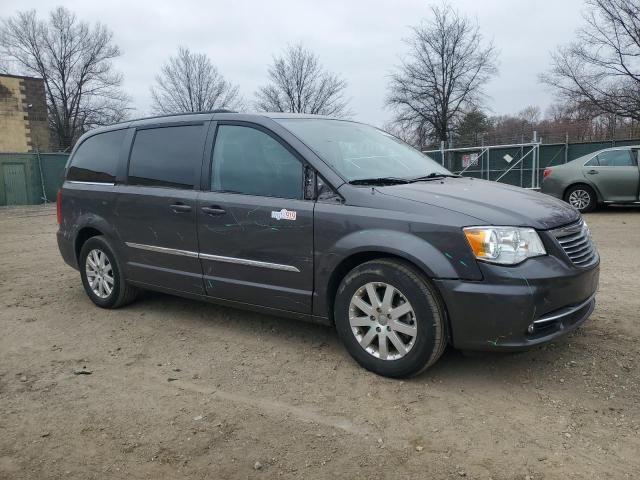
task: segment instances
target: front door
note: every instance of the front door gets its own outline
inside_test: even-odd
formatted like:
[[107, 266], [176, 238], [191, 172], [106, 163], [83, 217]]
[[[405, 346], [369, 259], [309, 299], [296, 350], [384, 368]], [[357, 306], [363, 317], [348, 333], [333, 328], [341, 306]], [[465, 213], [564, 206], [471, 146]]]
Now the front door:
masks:
[[125, 244], [127, 275], [130, 280], [181, 292], [203, 294], [202, 273], [198, 256], [198, 247], [196, 223], [197, 192], [194, 186], [198, 185], [206, 134], [206, 124], [161, 127], [138, 129], [135, 135], [129, 161], [126, 185], [119, 185], [114, 218], [121, 239]]
[[210, 170], [210, 191], [200, 193], [198, 201], [198, 235], [206, 295], [218, 298], [302, 313], [310, 313], [313, 284], [313, 220], [314, 202], [303, 198], [303, 164], [292, 149], [265, 129], [248, 124], [220, 122], [217, 128], [212, 162]]
[[595, 184], [602, 196], [604, 201], [617, 202], [628, 202], [638, 200], [638, 194], [640, 178], [640, 172], [638, 168], [636, 153], [628, 149], [605, 150], [599, 154], [587, 163], [583, 168], [584, 175]]

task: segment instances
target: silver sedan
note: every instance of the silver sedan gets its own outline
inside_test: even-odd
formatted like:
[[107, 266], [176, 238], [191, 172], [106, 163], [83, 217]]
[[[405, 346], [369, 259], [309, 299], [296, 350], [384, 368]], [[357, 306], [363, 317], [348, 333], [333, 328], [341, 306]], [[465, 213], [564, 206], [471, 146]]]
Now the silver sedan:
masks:
[[640, 174], [638, 158], [640, 146], [627, 146], [601, 150], [578, 158], [566, 164], [545, 168], [543, 176], [542, 192], [564, 200], [582, 212], [592, 211], [600, 204], [640, 204]]

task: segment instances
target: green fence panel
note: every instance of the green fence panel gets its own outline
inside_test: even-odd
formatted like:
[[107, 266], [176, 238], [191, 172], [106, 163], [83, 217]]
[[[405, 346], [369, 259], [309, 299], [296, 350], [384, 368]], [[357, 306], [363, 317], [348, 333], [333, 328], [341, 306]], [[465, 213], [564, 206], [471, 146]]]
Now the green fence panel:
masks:
[[525, 147], [504, 147], [506, 148], [491, 149], [483, 156], [485, 173], [488, 171], [488, 176], [484, 177], [490, 180], [497, 181], [500, 177], [500, 181], [506, 183], [512, 183], [506, 178], [515, 178], [519, 179], [523, 170], [532, 166], [532, 155], [527, 153], [532, 149]]
[[567, 149], [565, 144], [550, 144], [546, 145], [541, 145], [539, 149], [540, 161], [540, 167], [543, 168], [558, 165], [565, 163]]
[[[11, 193], [12, 189], [20, 188], [26, 190], [25, 198], [27, 204], [35, 204], [40, 202], [37, 190], [39, 184], [37, 174], [37, 170], [34, 171], [32, 159], [30, 154], [0, 154], [0, 205], [17, 205], [16, 196]], [[22, 179], [15, 176], [18, 171]]]
[[640, 140], [633, 139], [629, 139], [627, 140], [616, 140], [613, 142], [614, 146], [640, 146]]
[[436, 162], [442, 165], [443, 163], [442, 156], [441, 152], [437, 151], [429, 151], [424, 153], [429, 157]]
[[63, 179], [63, 174], [69, 155], [67, 154], [40, 154], [40, 162], [42, 166], [43, 179], [44, 183], [45, 191], [48, 201], [55, 201], [56, 195]]
[[610, 148], [615, 145], [611, 142], [590, 142], [586, 143], [574, 144], [569, 144], [568, 149], [568, 157], [569, 161], [576, 159], [583, 156], [603, 149]]
[[[30, 153], [0, 153], [0, 206], [20, 204], [39, 204], [45, 201], [55, 201], [56, 193], [62, 179], [62, 175], [68, 158], [68, 154], [54, 154], [44, 153], [39, 155]], [[16, 190], [26, 189], [26, 194], [15, 195]]]

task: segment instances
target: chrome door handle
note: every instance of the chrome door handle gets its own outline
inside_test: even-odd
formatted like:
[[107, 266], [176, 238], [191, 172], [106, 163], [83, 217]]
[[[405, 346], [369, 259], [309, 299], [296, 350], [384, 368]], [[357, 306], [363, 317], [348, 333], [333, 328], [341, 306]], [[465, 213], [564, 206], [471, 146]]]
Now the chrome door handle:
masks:
[[592, 175], [600, 173], [596, 170], [589, 170], [587, 173]]
[[176, 213], [182, 213], [189, 212], [192, 210], [191, 206], [181, 203], [178, 203], [170, 205], [170, 208]]
[[206, 205], [205, 207], [201, 207], [201, 211], [202, 211], [208, 215], [213, 216], [217, 216], [225, 214], [226, 212], [225, 210], [217, 206], [207, 207]]

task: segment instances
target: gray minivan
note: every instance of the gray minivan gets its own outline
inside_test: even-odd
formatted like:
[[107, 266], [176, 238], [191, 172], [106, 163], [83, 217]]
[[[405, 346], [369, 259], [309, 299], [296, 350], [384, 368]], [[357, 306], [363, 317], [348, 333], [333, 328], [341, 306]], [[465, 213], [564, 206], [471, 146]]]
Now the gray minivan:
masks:
[[579, 211], [558, 199], [512, 186], [456, 176], [426, 156], [383, 131], [364, 124], [309, 115], [279, 114], [243, 114], [220, 111], [136, 120], [90, 131], [76, 143], [58, 197], [58, 244], [64, 260], [79, 271], [88, 296], [99, 307], [114, 308], [130, 303], [141, 288], [333, 325], [348, 351], [362, 366], [383, 376], [400, 377], [414, 375], [436, 362], [447, 345], [466, 350], [518, 350], [546, 342], [580, 326], [594, 310], [600, 259]]

